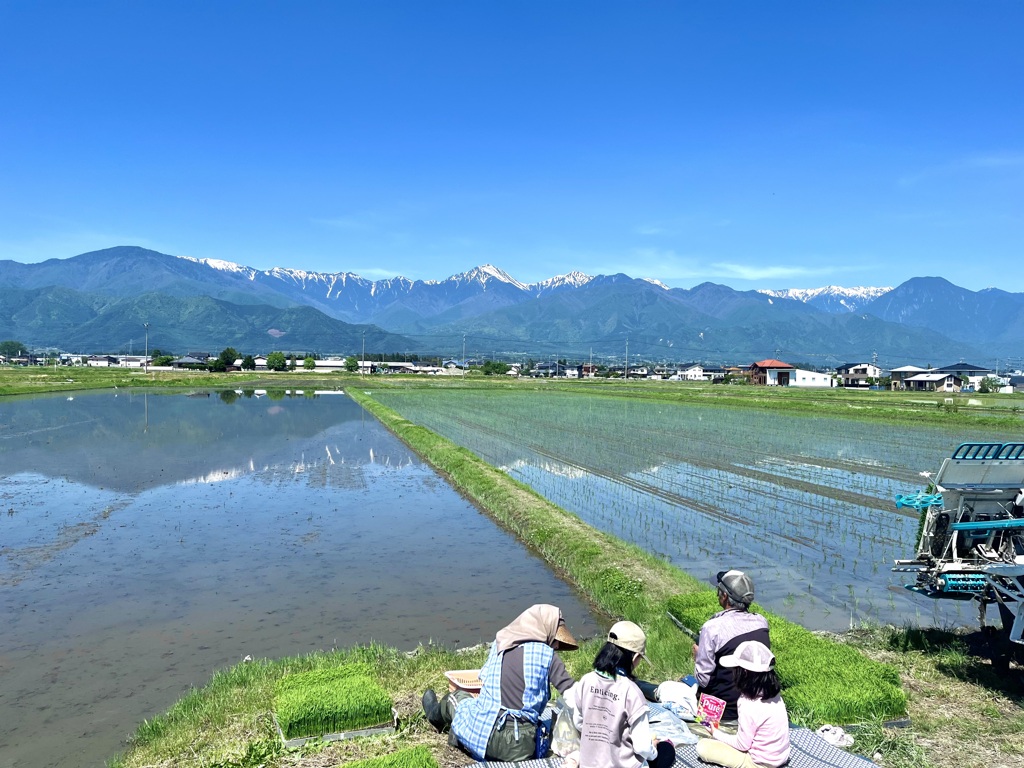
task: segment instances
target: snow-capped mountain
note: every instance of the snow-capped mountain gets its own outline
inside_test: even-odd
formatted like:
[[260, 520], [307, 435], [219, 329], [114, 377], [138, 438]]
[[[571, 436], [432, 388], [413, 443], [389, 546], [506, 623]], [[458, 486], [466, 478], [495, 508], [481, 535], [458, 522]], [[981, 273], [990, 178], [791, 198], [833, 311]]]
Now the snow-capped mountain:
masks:
[[373, 281], [351, 272], [333, 273], [281, 268], [261, 270], [224, 260], [172, 256], [128, 245], [34, 264], [0, 260], [0, 336], [40, 345], [72, 345], [80, 349], [112, 349], [141, 334], [146, 322], [154, 345], [186, 348], [223, 344], [281, 347], [283, 332], [289, 349], [352, 350], [353, 339], [372, 341], [379, 350], [439, 350], [467, 335], [486, 339], [498, 349], [534, 352], [546, 345], [558, 352], [625, 349], [651, 355], [677, 354], [696, 359], [760, 359], [770, 352], [780, 359], [843, 361], [875, 352], [907, 362], [944, 357], [1018, 356], [1024, 340], [1024, 296], [991, 289], [974, 293], [937, 278], [913, 278], [895, 289], [871, 287], [741, 291], [708, 282], [690, 289], [668, 288], [656, 279], [572, 272], [524, 284], [491, 263], [439, 280], [411, 280], [403, 276]]
[[857, 312], [867, 304], [891, 291], [893, 287], [856, 287], [848, 288], [830, 285], [825, 287], [809, 289], [762, 289], [757, 292], [773, 297], [796, 300], [830, 313]]

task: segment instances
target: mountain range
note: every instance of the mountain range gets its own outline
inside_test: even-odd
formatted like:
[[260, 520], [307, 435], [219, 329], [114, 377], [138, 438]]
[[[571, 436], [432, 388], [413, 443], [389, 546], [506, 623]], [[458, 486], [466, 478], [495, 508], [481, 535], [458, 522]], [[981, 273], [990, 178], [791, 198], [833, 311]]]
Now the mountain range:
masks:
[[0, 260], [0, 339], [16, 339], [30, 346], [85, 352], [141, 351], [147, 324], [149, 349], [216, 352], [228, 345], [252, 354], [274, 350], [349, 354], [370, 353], [460, 356], [571, 357], [623, 357], [627, 344], [631, 359], [749, 363], [767, 356], [818, 367], [876, 359], [883, 365], [943, 365], [963, 358], [981, 366], [1019, 358], [1024, 352], [1024, 295], [994, 289], [972, 292], [938, 277], [918, 277], [892, 288], [839, 288], [742, 291], [707, 282], [687, 290], [621, 274], [592, 276], [576, 272], [525, 285], [492, 264], [441, 280], [414, 281], [401, 277], [373, 282], [351, 272], [324, 273], [280, 268], [261, 270], [221, 260], [172, 256], [130, 245], [32, 264]]

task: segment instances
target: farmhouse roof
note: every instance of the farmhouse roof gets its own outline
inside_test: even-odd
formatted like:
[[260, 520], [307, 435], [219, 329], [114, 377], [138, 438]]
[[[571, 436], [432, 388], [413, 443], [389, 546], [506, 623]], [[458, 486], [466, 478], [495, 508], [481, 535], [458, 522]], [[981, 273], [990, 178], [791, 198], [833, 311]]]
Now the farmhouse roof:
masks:
[[891, 369], [894, 374], [898, 372], [902, 373], [919, 372], [923, 372], [929, 369], [927, 369], [912, 365], [907, 365]]
[[764, 360], [758, 361], [752, 364], [752, 367], [756, 367], [765, 369], [772, 368], [793, 369], [793, 366], [784, 362], [774, 359], [766, 359]]

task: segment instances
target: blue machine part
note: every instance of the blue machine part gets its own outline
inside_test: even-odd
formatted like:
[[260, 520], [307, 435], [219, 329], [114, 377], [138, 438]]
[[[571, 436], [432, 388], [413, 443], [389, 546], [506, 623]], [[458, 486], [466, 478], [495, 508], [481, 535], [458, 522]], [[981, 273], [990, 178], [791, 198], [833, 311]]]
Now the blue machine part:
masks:
[[943, 502], [942, 495], [938, 493], [930, 494], [921, 491], [908, 494], [896, 494], [895, 497], [896, 508], [907, 507], [921, 509], [933, 506], [941, 506]]
[[960, 574], [946, 573], [936, 580], [942, 592], [967, 592], [974, 593], [984, 591], [988, 586], [988, 581], [985, 576], [974, 574]]

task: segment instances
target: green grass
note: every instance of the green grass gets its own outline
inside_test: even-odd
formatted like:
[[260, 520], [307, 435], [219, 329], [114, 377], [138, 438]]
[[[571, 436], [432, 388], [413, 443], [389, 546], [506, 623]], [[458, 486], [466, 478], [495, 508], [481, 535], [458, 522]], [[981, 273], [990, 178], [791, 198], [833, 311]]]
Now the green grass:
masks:
[[[126, 751], [108, 762], [109, 768], [140, 768], [157, 765], [187, 768], [211, 768], [218, 766], [240, 768], [276, 765], [283, 754], [295, 754], [295, 750], [285, 750], [270, 714], [274, 709], [274, 699], [281, 681], [307, 673], [329, 672], [344, 666], [357, 665], [356, 672], [370, 670], [383, 689], [390, 691], [420, 691], [438, 682], [446, 669], [480, 666], [485, 658], [486, 650], [460, 655], [446, 649], [430, 646], [411, 656], [384, 646], [372, 644], [346, 650], [308, 654], [304, 656], [242, 663], [216, 673], [205, 687], [191, 690], [165, 714], [142, 722], [129, 741]], [[394, 736], [357, 739], [368, 756], [391, 750]], [[314, 751], [323, 745], [313, 744], [301, 749]], [[385, 720], [391, 720], [389, 707]]]
[[[772, 647], [777, 659], [777, 671], [784, 687], [783, 694], [791, 719], [799, 724], [814, 725], [823, 723], [844, 724], [899, 718], [906, 713], [907, 701], [896, 669], [890, 665], [870, 660], [854, 649], [825, 639], [786, 619], [761, 610], [755, 604], [751, 611], [763, 614], [768, 619]], [[670, 598], [667, 602], [668, 610], [693, 631], [698, 631], [705, 621], [720, 610], [716, 594], [710, 591]]]
[[380, 725], [391, 720], [392, 699], [374, 678], [372, 669], [366, 664], [351, 663], [332, 668], [317, 669], [289, 675], [278, 681], [274, 701], [275, 712], [280, 726], [286, 738], [317, 736]]
[[422, 746], [402, 750], [388, 755], [360, 760], [347, 764], [352, 768], [437, 768], [438, 764], [427, 748]]

